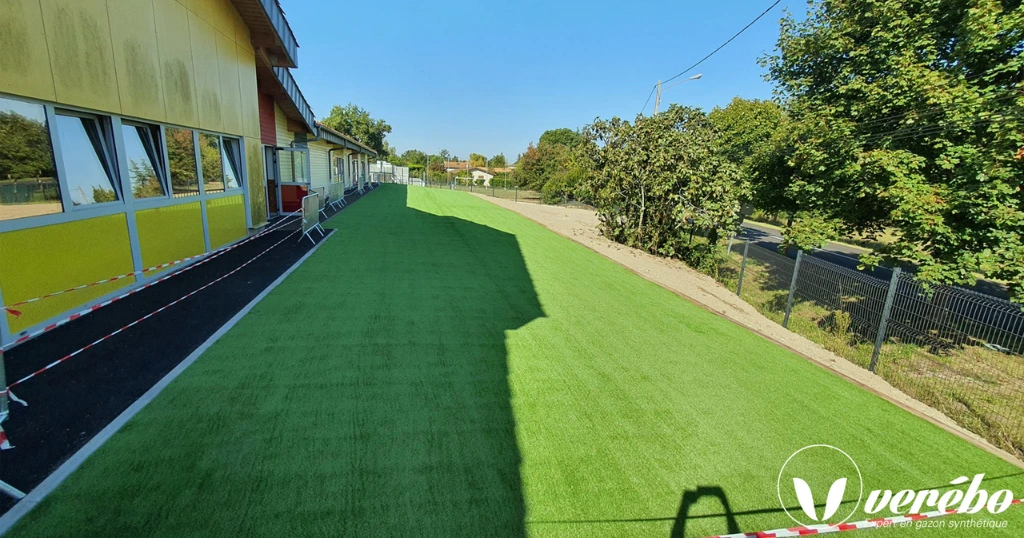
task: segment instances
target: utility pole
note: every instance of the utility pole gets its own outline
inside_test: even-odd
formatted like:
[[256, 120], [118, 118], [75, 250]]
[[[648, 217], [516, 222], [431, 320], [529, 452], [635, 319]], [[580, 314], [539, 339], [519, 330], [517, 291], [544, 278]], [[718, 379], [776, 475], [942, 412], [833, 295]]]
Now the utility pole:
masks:
[[662, 83], [661, 80], [658, 80], [657, 85], [656, 96], [654, 106], [654, 114], [657, 115], [659, 107], [661, 98], [661, 87]]

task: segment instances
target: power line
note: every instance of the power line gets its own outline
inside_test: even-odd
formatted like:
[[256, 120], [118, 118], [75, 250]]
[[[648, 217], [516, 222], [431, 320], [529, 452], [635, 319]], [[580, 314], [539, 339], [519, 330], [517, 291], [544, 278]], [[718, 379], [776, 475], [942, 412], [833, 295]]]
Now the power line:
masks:
[[657, 87], [657, 85], [653, 85], [652, 89], [639, 114], [642, 114], [649, 102], [655, 91]]
[[[735, 34], [707, 55], [697, 62], [676, 75], [666, 80], [661, 83], [667, 83], [687, 73], [700, 65], [726, 46], [744, 32], [779, 4], [782, 0], [777, 0], [754, 19]], [[657, 88], [657, 84], [652, 89], [639, 114], [643, 113], [649, 103], [651, 98]]]
[[700, 65], [727, 45], [744, 32], [779, 4], [782, 0], [777, 0], [753, 20], [722, 44], [710, 53], [700, 60], [683, 71], [672, 77], [662, 82], [664, 83], [669, 82], [687, 73]]

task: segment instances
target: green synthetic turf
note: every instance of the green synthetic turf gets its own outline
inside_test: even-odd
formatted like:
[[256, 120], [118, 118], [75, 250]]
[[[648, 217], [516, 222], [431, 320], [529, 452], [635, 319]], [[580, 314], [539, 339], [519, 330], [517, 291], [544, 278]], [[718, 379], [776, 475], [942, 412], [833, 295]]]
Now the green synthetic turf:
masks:
[[[338, 232], [17, 526], [14, 536], [519, 536], [692, 536], [793, 526], [776, 497], [776, 480], [783, 462], [797, 449], [815, 443], [833, 444], [849, 453], [862, 468], [866, 490], [938, 487], [961, 475], [988, 473], [987, 490], [1009, 488], [1024, 497], [1022, 471], [751, 333], [701, 309], [604, 258], [517, 215], [465, 193], [385, 185], [326, 223]], [[1024, 534], [1024, 506], [986, 519], [1009, 520], [1005, 530], [985, 532], [958, 529], [857, 531], [887, 536], [1019, 536]], [[801, 471], [829, 476], [837, 470], [824, 463]]]

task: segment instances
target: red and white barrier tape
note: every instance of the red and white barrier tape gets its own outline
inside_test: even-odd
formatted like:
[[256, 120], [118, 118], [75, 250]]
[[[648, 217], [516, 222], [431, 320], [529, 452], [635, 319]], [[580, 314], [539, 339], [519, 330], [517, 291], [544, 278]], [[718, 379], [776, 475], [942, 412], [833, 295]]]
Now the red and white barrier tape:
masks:
[[179, 303], [188, 298], [236, 273], [269, 251], [290, 238], [301, 230], [295, 230], [290, 234], [231, 271], [179, 298], [140, 318], [93, 342], [43, 367], [28, 375], [8, 385], [0, 394], [6, 394], [14, 401], [25, 404], [23, 401], [17, 399], [11, 392], [12, 388], [47, 371], [104, 341]]
[[[8, 305], [0, 306], [3, 310], [16, 317], [22, 314], [15, 308], [45, 299], [135, 276], [139, 276], [148, 273], [202, 258], [214, 258], [279, 228], [288, 222], [284, 220], [296, 215], [299, 211], [283, 216], [281, 221], [240, 242], [205, 253], [176, 260], [141, 270], [128, 273], [81, 285], [14, 303]], [[179, 274], [185, 270], [174, 273]]]
[[55, 329], [63, 325], [141, 291], [209, 262], [230, 250], [273, 230], [268, 229], [244, 241], [222, 250], [179, 271], [171, 273], [137, 288], [132, 289], [122, 294], [72, 314], [67, 317], [19, 337], [11, 342], [0, 347], [0, 352], [7, 351], [25, 342]]
[[[936, 511], [919, 514], [874, 519], [856, 522], [831, 525], [814, 525], [750, 533], [741, 533], [711, 536], [707, 538], [783, 538], [834, 533], [865, 529], [882, 528], [928, 519], [932, 519], [940, 517], [959, 513], [959, 510], [948, 510], [944, 511]], [[1024, 504], [1024, 500], [1012, 500], [1011, 505], [1017, 505]]]

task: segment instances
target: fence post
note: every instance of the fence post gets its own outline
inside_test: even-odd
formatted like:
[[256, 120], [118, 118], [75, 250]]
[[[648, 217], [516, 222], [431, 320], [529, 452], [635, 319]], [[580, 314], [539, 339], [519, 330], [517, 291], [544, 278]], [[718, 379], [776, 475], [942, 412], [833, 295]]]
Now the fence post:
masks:
[[869, 367], [869, 371], [874, 373], [876, 368], [881, 348], [887, 335], [887, 325], [891, 312], [901, 272], [901, 268], [897, 267], [893, 269], [889, 287], [881, 316], [879, 327]]
[[799, 270], [803, 255], [803, 250], [798, 250], [797, 256], [795, 262], [785, 313], [783, 323], [783, 328], [788, 328], [788, 324], [790, 317], [795, 294]]
[[743, 255], [741, 265], [738, 284], [737, 289], [737, 296], [741, 296], [742, 286], [743, 281], [745, 272], [745, 267], [747, 262], [748, 256], [748, 252], [750, 244], [750, 240], [745, 240], [744, 243]]
[[518, 194], [519, 188], [520, 187], [516, 186], [515, 197], [515, 202], [518, 202]]

